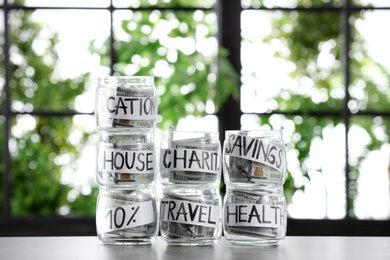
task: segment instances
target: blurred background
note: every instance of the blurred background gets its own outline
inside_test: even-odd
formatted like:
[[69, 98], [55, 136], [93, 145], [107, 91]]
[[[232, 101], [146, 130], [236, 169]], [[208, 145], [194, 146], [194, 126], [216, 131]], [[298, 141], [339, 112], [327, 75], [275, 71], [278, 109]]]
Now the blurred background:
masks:
[[242, 129], [271, 129], [282, 130], [287, 148], [288, 176], [284, 188], [289, 214], [288, 235], [390, 235], [390, 144], [390, 38], [387, 34], [390, 22], [390, 0], [235, 0], [56, 0], [0, 0], [0, 153], [0, 235], [96, 235], [94, 220], [98, 187], [95, 178], [95, 146], [97, 138], [94, 116], [94, 93], [98, 77], [110, 75], [153, 75], [159, 97], [159, 129], [166, 129], [172, 123], [179, 130], [197, 130], [220, 131], [222, 142], [225, 130]]

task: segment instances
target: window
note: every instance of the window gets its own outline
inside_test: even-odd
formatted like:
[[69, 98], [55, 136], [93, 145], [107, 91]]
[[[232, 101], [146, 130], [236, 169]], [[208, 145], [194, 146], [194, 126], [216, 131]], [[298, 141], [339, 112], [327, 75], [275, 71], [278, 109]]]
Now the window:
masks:
[[255, 0], [225, 1], [204, 0], [138, 1], [76, 1], [15, 0], [1, 2], [1, 16], [0, 99], [0, 118], [2, 155], [0, 159], [1, 187], [0, 225], [3, 234], [95, 234], [94, 216], [97, 191], [92, 163], [95, 155], [94, 86], [99, 75], [155, 75], [158, 93], [161, 97], [159, 108], [162, 116], [159, 128], [166, 128], [170, 122], [183, 130], [192, 125], [220, 131], [222, 141], [224, 131], [231, 129], [282, 129], [288, 149], [289, 177], [285, 185], [285, 194], [289, 201], [289, 235], [390, 234], [389, 178], [388, 173], [390, 148], [388, 139], [390, 126], [389, 87], [389, 40], [381, 35], [389, 24], [390, 5], [375, 0], [333, 1], [266, 1]]

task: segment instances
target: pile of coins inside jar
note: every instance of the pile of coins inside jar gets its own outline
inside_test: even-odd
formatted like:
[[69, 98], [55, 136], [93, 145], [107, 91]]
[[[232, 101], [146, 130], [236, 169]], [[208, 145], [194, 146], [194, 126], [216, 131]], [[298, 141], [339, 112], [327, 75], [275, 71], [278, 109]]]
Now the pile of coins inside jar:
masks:
[[[156, 126], [158, 112], [156, 91], [152, 77], [134, 77], [101, 77], [96, 92], [96, 120], [99, 133], [99, 140], [97, 146], [97, 170], [96, 177], [99, 184], [99, 193], [96, 212], [96, 223], [98, 237], [103, 243], [129, 245], [153, 243], [159, 234], [163, 240], [172, 245], [215, 245], [221, 237], [222, 231], [229, 242], [240, 244], [276, 244], [285, 238], [287, 225], [286, 204], [283, 192], [283, 185], [286, 175], [286, 152], [280, 131], [227, 131], [222, 152], [218, 132], [176, 131], [173, 126], [167, 130], [159, 131]], [[227, 191], [222, 202], [220, 190], [222, 169]]]

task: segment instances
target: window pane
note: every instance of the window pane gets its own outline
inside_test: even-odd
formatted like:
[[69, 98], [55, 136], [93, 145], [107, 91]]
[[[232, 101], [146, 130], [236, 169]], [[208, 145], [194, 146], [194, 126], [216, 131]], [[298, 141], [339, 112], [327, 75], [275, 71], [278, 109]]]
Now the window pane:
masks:
[[3, 192], [4, 184], [5, 165], [4, 156], [4, 147], [5, 143], [4, 136], [4, 124], [5, 118], [1, 113], [0, 116], [0, 132], [1, 130], [0, 139], [0, 150], [1, 148], [0, 155], [1, 155], [0, 158], [0, 216], [2, 216], [4, 203], [4, 190]]
[[242, 129], [248, 130], [259, 129], [269, 129], [282, 130], [285, 143], [287, 147], [287, 162], [288, 176], [284, 188], [284, 192], [288, 202], [289, 214], [292, 218], [311, 218], [320, 219], [325, 218], [336, 219], [340, 219], [344, 217], [346, 213], [345, 176], [345, 129], [344, 125], [340, 123], [340, 119], [328, 117], [306, 116], [287, 116], [274, 114], [270, 116], [244, 115], [241, 119], [242, 125]]
[[[13, 215], [70, 215], [74, 214], [85, 215], [93, 215], [95, 211], [96, 198], [93, 193], [96, 188], [95, 175], [95, 145], [96, 141], [95, 128], [94, 116], [55, 117], [36, 117], [29, 115], [18, 115], [13, 121], [11, 128], [10, 150], [12, 161], [12, 176], [13, 182], [11, 204], [11, 211]], [[80, 200], [84, 201], [84, 207], [78, 205]]]
[[4, 59], [4, 41], [5, 43], [4, 34], [4, 22], [3, 24], [4, 18], [4, 14], [2, 10], [0, 10], [0, 22], [1, 20], [0, 24], [0, 70], [0, 111], [2, 111], [3, 107], [3, 102], [5, 97], [4, 92], [5, 78]]
[[172, 1], [152, 0], [141, 0], [137, 1], [127, 0], [113, 0], [113, 5], [116, 7], [129, 7], [133, 8], [144, 7], [190, 7], [209, 8], [211, 8], [215, 5], [216, 1], [217, 0], [176, 0]]
[[350, 110], [354, 113], [362, 110], [375, 111], [389, 111], [390, 96], [389, 92], [390, 78], [390, 51], [388, 46], [390, 46], [390, 39], [387, 37], [383, 37], [383, 32], [387, 30], [388, 23], [390, 25], [390, 11], [378, 10], [380, 11], [366, 11], [354, 15], [353, 23], [354, 29], [353, 37], [351, 47], [351, 81], [350, 92], [351, 100], [349, 103]]
[[[100, 1], [92, 0], [58, 0], [54, 1], [50, 0], [25, 0], [23, 5], [26, 6], [32, 6], [47, 7], [45, 6], [54, 7], [108, 7], [110, 2], [110, 0], [98, 0]], [[14, 0], [8, 0], [9, 3], [19, 3], [22, 1]]]
[[114, 68], [117, 75], [155, 75], [155, 84], [160, 97], [159, 112], [161, 116], [162, 129], [166, 129], [168, 124], [177, 125], [179, 119], [184, 118], [188, 115], [199, 116], [216, 113], [215, 107], [221, 105], [218, 88], [226, 88], [226, 85], [216, 83], [218, 44], [216, 33], [217, 20], [214, 11], [203, 11], [199, 10], [186, 12], [158, 11], [114, 11], [114, 26], [116, 55], [117, 59]]
[[377, 0], [352, 0], [353, 3], [360, 6], [378, 7], [390, 7], [390, 5], [389, 1]]
[[[35, 12], [16, 10], [10, 13], [11, 41], [10, 58], [13, 70], [11, 84], [12, 110], [16, 112], [27, 112], [45, 110], [53, 110], [57, 111], [66, 110], [74, 110], [86, 112], [93, 112], [94, 97], [91, 92], [92, 88], [89, 78], [94, 78], [101, 73], [107, 73], [108, 69], [99, 65], [99, 57], [90, 53], [88, 49], [90, 45], [102, 46], [109, 33], [109, 11], [69, 10], [39, 10]], [[90, 95], [88, 99], [81, 97], [85, 92]]]
[[278, 7], [287, 8], [294, 8], [298, 6], [302, 6], [308, 8], [314, 6], [322, 6], [320, 5], [329, 6], [340, 6], [342, 1], [343, 0], [320, 0], [322, 1], [308, 0], [303, 1], [301, 0], [284, 0], [280, 1], [264, 0], [241, 0], [241, 3], [242, 7], [247, 8], [274, 8]]
[[351, 182], [350, 187], [351, 187], [350, 194], [354, 204], [354, 210], [349, 214], [359, 219], [390, 219], [390, 210], [389, 206], [390, 200], [389, 188], [390, 150], [389, 139], [390, 119], [381, 117], [353, 116], [352, 123], [348, 135], [350, 145], [349, 150], [351, 170], [350, 175]]
[[[5, 173], [4, 166], [4, 150], [5, 152], [4, 145], [4, 124], [5, 118], [3, 114], [4, 110], [4, 101], [5, 97], [4, 92], [5, 77], [4, 62], [4, 55], [2, 55], [4, 52], [4, 27], [3, 22], [1, 22], [0, 27], [0, 83], [0, 133], [1, 131], [0, 138], [0, 166], [0, 217], [3, 212], [3, 194], [4, 196], [3, 189], [3, 177]], [[0, 9], [0, 21], [5, 21], [4, 20], [4, 13]], [[0, 5], [4, 2], [0, 1]]]
[[249, 10], [242, 12], [242, 45], [241, 49], [242, 65], [242, 80], [241, 97], [242, 111], [248, 113], [252, 112], [259, 113], [269, 112], [274, 110], [281, 111], [311, 110], [316, 111], [339, 111], [342, 107], [344, 95], [343, 79], [340, 59], [340, 18], [338, 13], [316, 12], [299, 12], [263, 11]]

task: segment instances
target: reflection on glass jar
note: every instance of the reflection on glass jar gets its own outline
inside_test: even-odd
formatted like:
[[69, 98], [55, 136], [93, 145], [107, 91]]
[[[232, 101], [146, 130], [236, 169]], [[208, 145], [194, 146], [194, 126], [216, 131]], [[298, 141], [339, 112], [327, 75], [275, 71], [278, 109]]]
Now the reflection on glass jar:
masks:
[[260, 131], [226, 131], [226, 136], [223, 149], [223, 164], [224, 180], [227, 185], [231, 185], [240, 184], [240, 185], [258, 183], [272, 183], [283, 184], [286, 177], [286, 151], [282, 137], [281, 131]]
[[178, 185], [173, 187], [164, 187], [160, 207], [160, 228], [161, 236], [168, 244], [179, 245], [215, 245], [221, 237], [222, 231], [222, 202], [218, 188], [213, 189], [197, 187], [196, 189]]
[[122, 189], [115, 188], [115, 189], [101, 187], [99, 193], [96, 212], [96, 221], [97, 233], [100, 240], [107, 244], [129, 245], [146, 244], [152, 243], [158, 235], [158, 210], [157, 201], [154, 188]]
[[160, 155], [160, 180], [163, 185], [205, 185], [211, 187], [215, 187], [219, 186], [221, 175], [220, 164], [221, 152], [218, 132], [182, 132], [171, 130], [162, 132], [162, 137]]
[[255, 188], [227, 188], [224, 200], [224, 217], [223, 224], [225, 237], [228, 241], [239, 244], [276, 244], [285, 238], [287, 226], [287, 214], [285, 198], [281, 186], [274, 186], [273, 188], [269, 187]]
[[155, 128], [158, 112], [157, 96], [154, 84], [154, 78], [150, 76], [135, 76], [121, 77], [116, 76], [112, 77], [103, 77], [99, 79], [95, 100], [95, 111], [98, 129], [125, 127], [128, 128]]
[[140, 185], [153, 184], [156, 176], [155, 154], [154, 129], [137, 129], [133, 130], [123, 129], [120, 131], [99, 131], [99, 141], [97, 145], [97, 180], [100, 185], [115, 187], [130, 187], [136, 185]]

